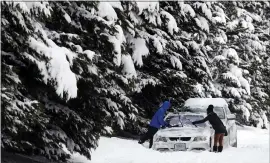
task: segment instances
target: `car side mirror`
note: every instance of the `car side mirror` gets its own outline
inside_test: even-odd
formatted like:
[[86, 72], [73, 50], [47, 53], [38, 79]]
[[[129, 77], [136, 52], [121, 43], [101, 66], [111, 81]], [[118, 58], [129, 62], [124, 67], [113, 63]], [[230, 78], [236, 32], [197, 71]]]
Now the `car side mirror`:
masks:
[[237, 117], [233, 114], [229, 114], [228, 116], [227, 114], [227, 120], [235, 120], [236, 118]]

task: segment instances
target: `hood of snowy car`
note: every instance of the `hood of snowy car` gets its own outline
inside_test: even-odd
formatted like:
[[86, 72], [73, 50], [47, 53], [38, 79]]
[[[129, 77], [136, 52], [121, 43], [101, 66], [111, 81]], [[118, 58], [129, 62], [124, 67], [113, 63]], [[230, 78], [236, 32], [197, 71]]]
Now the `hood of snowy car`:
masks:
[[158, 136], [167, 137], [193, 137], [205, 135], [203, 136], [209, 136], [211, 135], [211, 131], [210, 128], [205, 128], [197, 127], [199, 128], [191, 127], [173, 127], [171, 128], [167, 128], [159, 130], [156, 135]]

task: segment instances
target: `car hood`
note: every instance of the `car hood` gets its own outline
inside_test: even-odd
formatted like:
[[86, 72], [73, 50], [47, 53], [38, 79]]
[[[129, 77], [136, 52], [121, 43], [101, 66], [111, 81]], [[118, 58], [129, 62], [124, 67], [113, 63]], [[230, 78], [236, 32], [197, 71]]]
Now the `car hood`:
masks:
[[199, 128], [189, 127], [174, 127], [170, 128], [162, 129], [157, 132], [157, 136], [168, 137], [187, 137], [204, 136], [209, 136], [211, 135], [211, 131], [210, 128], [203, 128], [197, 127]]

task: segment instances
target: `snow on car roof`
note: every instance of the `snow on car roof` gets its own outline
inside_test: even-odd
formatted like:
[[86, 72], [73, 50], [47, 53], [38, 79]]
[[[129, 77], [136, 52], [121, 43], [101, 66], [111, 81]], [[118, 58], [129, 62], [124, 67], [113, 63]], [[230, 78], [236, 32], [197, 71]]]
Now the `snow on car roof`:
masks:
[[203, 108], [207, 108], [208, 106], [212, 104], [215, 107], [221, 107], [228, 106], [227, 102], [222, 98], [191, 98], [187, 100], [186, 99], [184, 106], [195, 107]]

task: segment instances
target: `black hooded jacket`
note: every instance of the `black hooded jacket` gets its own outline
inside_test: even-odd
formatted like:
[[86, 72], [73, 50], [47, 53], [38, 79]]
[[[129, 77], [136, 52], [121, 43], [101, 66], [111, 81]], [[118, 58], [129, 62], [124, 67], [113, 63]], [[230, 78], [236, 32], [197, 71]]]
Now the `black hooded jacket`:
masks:
[[212, 126], [216, 133], [227, 133], [226, 128], [223, 123], [220, 119], [216, 113], [212, 112], [210, 112], [205, 118], [201, 120], [195, 121], [194, 120], [193, 124], [205, 123], [203, 122], [209, 121], [209, 122]]

